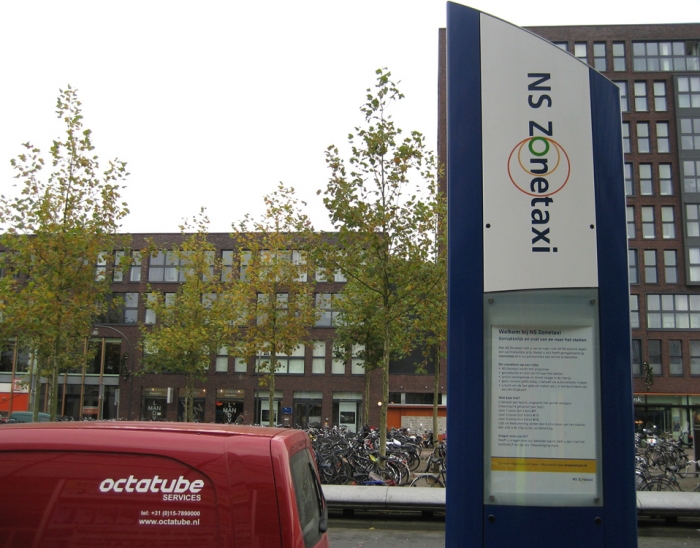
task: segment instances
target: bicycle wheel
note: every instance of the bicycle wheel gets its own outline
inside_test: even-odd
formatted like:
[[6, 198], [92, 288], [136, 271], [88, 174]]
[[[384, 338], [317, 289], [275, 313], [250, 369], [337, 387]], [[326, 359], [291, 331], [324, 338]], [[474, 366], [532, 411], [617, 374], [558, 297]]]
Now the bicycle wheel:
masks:
[[445, 488], [442, 482], [437, 476], [431, 475], [420, 475], [411, 482], [410, 487], [430, 487]]
[[663, 477], [659, 477], [651, 479], [647, 482], [642, 490], [647, 491], [680, 491], [676, 484], [667, 478]]

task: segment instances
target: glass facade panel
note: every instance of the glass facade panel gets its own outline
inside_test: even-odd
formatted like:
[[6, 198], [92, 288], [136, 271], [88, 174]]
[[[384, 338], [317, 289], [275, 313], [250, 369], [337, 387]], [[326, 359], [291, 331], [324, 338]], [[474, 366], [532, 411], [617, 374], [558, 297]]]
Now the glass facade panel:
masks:
[[639, 165], [639, 177], [640, 195], [646, 196], [653, 195], [652, 167], [651, 164], [643, 163]]
[[665, 280], [666, 284], [673, 284], [678, 283], [677, 258], [677, 254], [676, 250], [664, 250]]
[[620, 95], [620, 106], [622, 112], [629, 112], [628, 95], [628, 86], [627, 81], [622, 80], [613, 82], [618, 86]]
[[666, 89], [666, 85], [664, 81], [658, 81], [653, 83], [654, 105], [655, 111], [659, 112], [663, 112], [667, 111]]
[[613, 64], [613, 71], [626, 71], [625, 46], [624, 42], [614, 42], [612, 46]]
[[656, 126], [657, 138], [657, 153], [670, 153], [669, 122], [657, 122]]
[[658, 166], [660, 194], [664, 196], [669, 196], [674, 194], [673, 190], [671, 164], [663, 163]]
[[700, 192], [700, 160], [684, 160], [682, 163], [682, 174], [684, 189], [685, 193], [696, 193]]

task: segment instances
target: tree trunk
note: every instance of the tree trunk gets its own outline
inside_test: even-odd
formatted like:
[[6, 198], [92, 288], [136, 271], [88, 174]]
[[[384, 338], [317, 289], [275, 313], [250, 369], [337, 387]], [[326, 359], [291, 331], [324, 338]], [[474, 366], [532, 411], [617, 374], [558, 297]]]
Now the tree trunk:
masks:
[[55, 421], [56, 417], [58, 394], [58, 374], [59, 364], [58, 360], [60, 345], [60, 339], [58, 338], [54, 341], [54, 346], [52, 360], [51, 374], [48, 380], [50, 384], [48, 392], [48, 411], [50, 415], [50, 421]]
[[439, 423], [438, 418], [438, 410], [440, 379], [440, 356], [438, 351], [435, 361], [435, 370], [433, 382], [433, 422], [432, 428], [433, 432], [433, 442], [436, 442], [438, 438], [438, 427]]
[[388, 404], [389, 382], [390, 343], [390, 331], [387, 324], [385, 328], [383, 353], [382, 390], [382, 397], [380, 413], [380, 456], [386, 456], [387, 428]]
[[365, 367], [364, 378], [364, 394], [363, 417], [363, 424], [369, 424], [370, 402], [371, 371]]
[[184, 422], [194, 422], [193, 409], [194, 378], [194, 374], [186, 374], [186, 383], [185, 398], [184, 407], [185, 405], [184, 414]]
[[271, 352], [270, 361], [270, 367], [269, 384], [268, 382], [269, 390], [269, 400], [268, 398], [269, 406], [269, 414], [268, 427], [275, 427], [274, 407], [275, 395], [275, 375], [276, 353], [276, 349], [273, 349], [273, 352]]

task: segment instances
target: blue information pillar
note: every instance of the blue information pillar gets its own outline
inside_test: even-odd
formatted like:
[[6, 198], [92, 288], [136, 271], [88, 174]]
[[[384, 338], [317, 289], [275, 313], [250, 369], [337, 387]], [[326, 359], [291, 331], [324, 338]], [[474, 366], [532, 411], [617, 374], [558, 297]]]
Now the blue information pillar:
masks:
[[450, 401], [448, 428], [450, 470], [447, 492], [447, 546], [509, 546], [625, 547], [637, 545], [626, 224], [618, 87], [573, 56], [525, 30], [465, 6], [448, 3], [447, 57], [449, 277], [448, 386]]

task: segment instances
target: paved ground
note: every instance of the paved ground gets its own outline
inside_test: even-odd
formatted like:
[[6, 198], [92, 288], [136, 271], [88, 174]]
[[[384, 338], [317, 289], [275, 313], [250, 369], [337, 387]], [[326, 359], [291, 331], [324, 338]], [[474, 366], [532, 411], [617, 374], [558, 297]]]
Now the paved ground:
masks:
[[[329, 539], [331, 548], [368, 548], [378, 546], [385, 548], [433, 548], [444, 547], [444, 522], [429, 522], [417, 521], [407, 522], [368, 520], [330, 520]], [[686, 548], [700, 546], [700, 521], [696, 520], [681, 521], [673, 525], [668, 525], [661, 521], [640, 521], [638, 532], [638, 548]]]

